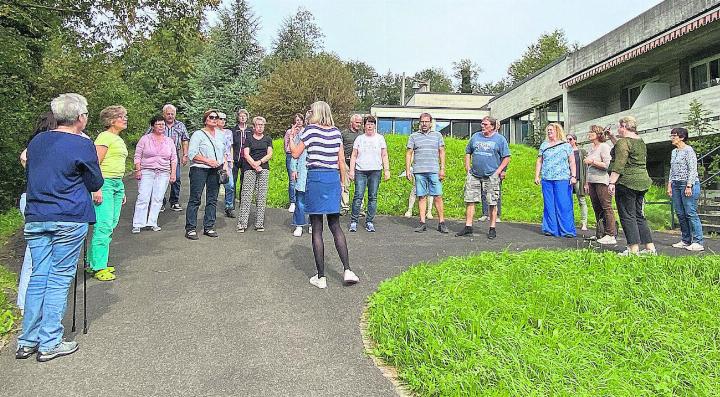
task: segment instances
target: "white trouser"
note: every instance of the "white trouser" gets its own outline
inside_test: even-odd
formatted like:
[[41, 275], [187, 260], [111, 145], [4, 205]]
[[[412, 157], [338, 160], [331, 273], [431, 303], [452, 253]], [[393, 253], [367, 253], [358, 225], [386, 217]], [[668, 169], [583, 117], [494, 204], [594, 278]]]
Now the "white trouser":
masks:
[[146, 227], [157, 226], [157, 220], [170, 177], [169, 172], [150, 170], [141, 170], [141, 178], [138, 182], [138, 195], [135, 207], [133, 222], [133, 227], [141, 228]]

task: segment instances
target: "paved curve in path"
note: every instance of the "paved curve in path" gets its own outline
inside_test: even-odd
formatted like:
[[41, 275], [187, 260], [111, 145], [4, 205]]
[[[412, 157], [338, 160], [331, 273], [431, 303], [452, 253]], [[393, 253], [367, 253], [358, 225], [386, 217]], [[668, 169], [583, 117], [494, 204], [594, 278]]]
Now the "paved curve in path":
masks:
[[[139, 235], [129, 234], [133, 207], [127, 205], [112, 243], [111, 262], [117, 269], [117, 281], [104, 283], [88, 279], [89, 334], [70, 334], [68, 309], [66, 336], [81, 343], [78, 353], [43, 364], [13, 359], [14, 341], [0, 353], [0, 387], [9, 396], [64, 395], [140, 396], [149, 395], [176, 396], [215, 395], [270, 396], [395, 396], [395, 389], [364, 353], [358, 324], [367, 298], [381, 281], [398, 274], [415, 263], [484, 250], [575, 247], [584, 245], [582, 240], [541, 237], [536, 225], [499, 223], [497, 240], [489, 241], [483, 235], [470, 239], [443, 235], [432, 229], [422, 235], [411, 232], [416, 220], [381, 216], [376, 219], [377, 233], [347, 233], [351, 264], [362, 281], [353, 287], [341, 286], [341, 267], [329, 233], [326, 229], [327, 290], [318, 290], [307, 281], [315, 273], [309, 234], [297, 239], [291, 235], [289, 213], [279, 209], [268, 210], [265, 233], [236, 234], [234, 220], [218, 217], [219, 239], [204, 237], [194, 243], [183, 238], [184, 213], [166, 212], [160, 216], [161, 232], [144, 231]], [[656, 234], [661, 253], [678, 252], [669, 247], [678, 237]], [[134, 204], [135, 182], [127, 181], [129, 202]], [[459, 230], [460, 223], [450, 223], [452, 229]], [[709, 245], [717, 251], [717, 240]], [[187, 182], [182, 196], [187, 199]], [[80, 304], [77, 318], [83, 318]]]

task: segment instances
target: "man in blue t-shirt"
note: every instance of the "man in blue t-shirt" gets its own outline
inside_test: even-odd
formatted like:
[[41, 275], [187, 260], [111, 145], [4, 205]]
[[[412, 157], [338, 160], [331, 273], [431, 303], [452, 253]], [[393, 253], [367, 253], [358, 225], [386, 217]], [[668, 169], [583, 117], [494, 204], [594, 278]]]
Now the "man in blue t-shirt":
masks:
[[467, 173], [464, 191], [464, 200], [466, 204], [466, 227], [455, 236], [472, 236], [473, 232], [472, 225], [476, 203], [483, 201], [483, 196], [489, 207], [490, 219], [490, 227], [487, 235], [488, 239], [494, 239], [496, 235], [497, 204], [500, 193], [500, 175], [507, 166], [510, 160], [510, 151], [506, 139], [496, 131], [496, 119], [486, 116], [481, 122], [482, 130], [473, 134], [466, 147], [465, 168]]

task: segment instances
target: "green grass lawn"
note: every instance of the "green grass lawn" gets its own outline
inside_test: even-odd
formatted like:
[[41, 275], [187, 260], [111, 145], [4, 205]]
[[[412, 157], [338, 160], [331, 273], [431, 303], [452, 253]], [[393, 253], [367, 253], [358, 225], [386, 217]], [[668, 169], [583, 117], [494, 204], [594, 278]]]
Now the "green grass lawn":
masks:
[[[0, 338], [13, 329], [17, 316], [16, 316], [14, 303], [8, 298], [17, 291], [17, 274], [8, 270], [6, 264], [0, 263]], [[0, 215], [0, 245], [5, 245], [10, 237], [22, 227], [23, 223], [23, 218], [18, 209], [12, 209], [7, 212]]]
[[720, 267], [719, 256], [623, 258], [611, 253], [601, 254], [585, 250], [561, 251], [534, 250], [521, 253], [487, 253], [415, 266], [400, 276], [383, 282], [368, 303], [368, 332], [377, 344], [372, 353], [398, 368], [400, 377], [418, 395], [519, 396], [635, 396], [716, 395], [720, 387]]
[[[506, 178], [503, 184], [502, 219], [508, 221], [532, 223], [541, 223], [543, 206], [540, 187], [534, 184], [534, 170], [537, 151], [533, 148], [523, 145], [511, 145], [512, 158]], [[384, 137], [388, 143], [392, 180], [380, 184], [378, 203], [378, 214], [403, 215], [407, 209], [407, 198], [412, 186], [408, 180], [398, 177], [405, 167], [405, 147], [408, 136], [388, 135]], [[467, 140], [445, 138], [446, 146], [447, 177], [443, 184], [445, 211], [446, 217], [453, 219], [465, 219], [465, 206], [463, 200], [463, 189], [465, 177], [464, 164], [464, 156]], [[282, 140], [274, 140], [274, 155], [271, 161], [271, 169], [268, 205], [274, 207], [287, 207], [289, 202], [287, 195], [287, 178]], [[670, 211], [669, 205], [647, 205], [646, 215], [654, 229], [665, 229], [670, 227], [669, 217]], [[648, 201], [669, 201], [662, 187], [653, 187], [648, 194]], [[589, 224], [594, 225], [595, 221], [589, 198], [587, 198], [589, 210]], [[575, 200], [575, 212], [578, 225], [580, 220], [579, 209]], [[418, 214], [417, 203], [413, 214]]]

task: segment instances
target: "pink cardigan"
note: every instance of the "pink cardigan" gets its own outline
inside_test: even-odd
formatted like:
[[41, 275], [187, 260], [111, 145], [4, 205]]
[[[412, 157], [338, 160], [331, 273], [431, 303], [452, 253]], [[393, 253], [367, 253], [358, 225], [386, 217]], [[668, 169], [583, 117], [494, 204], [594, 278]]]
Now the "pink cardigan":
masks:
[[157, 143], [152, 133], [142, 136], [135, 147], [134, 164], [140, 163], [141, 169], [146, 169], [166, 172], [170, 172], [173, 167], [176, 167], [178, 162], [176, 148], [174, 143], [171, 138], [163, 135], [163, 139], [161, 143]]

